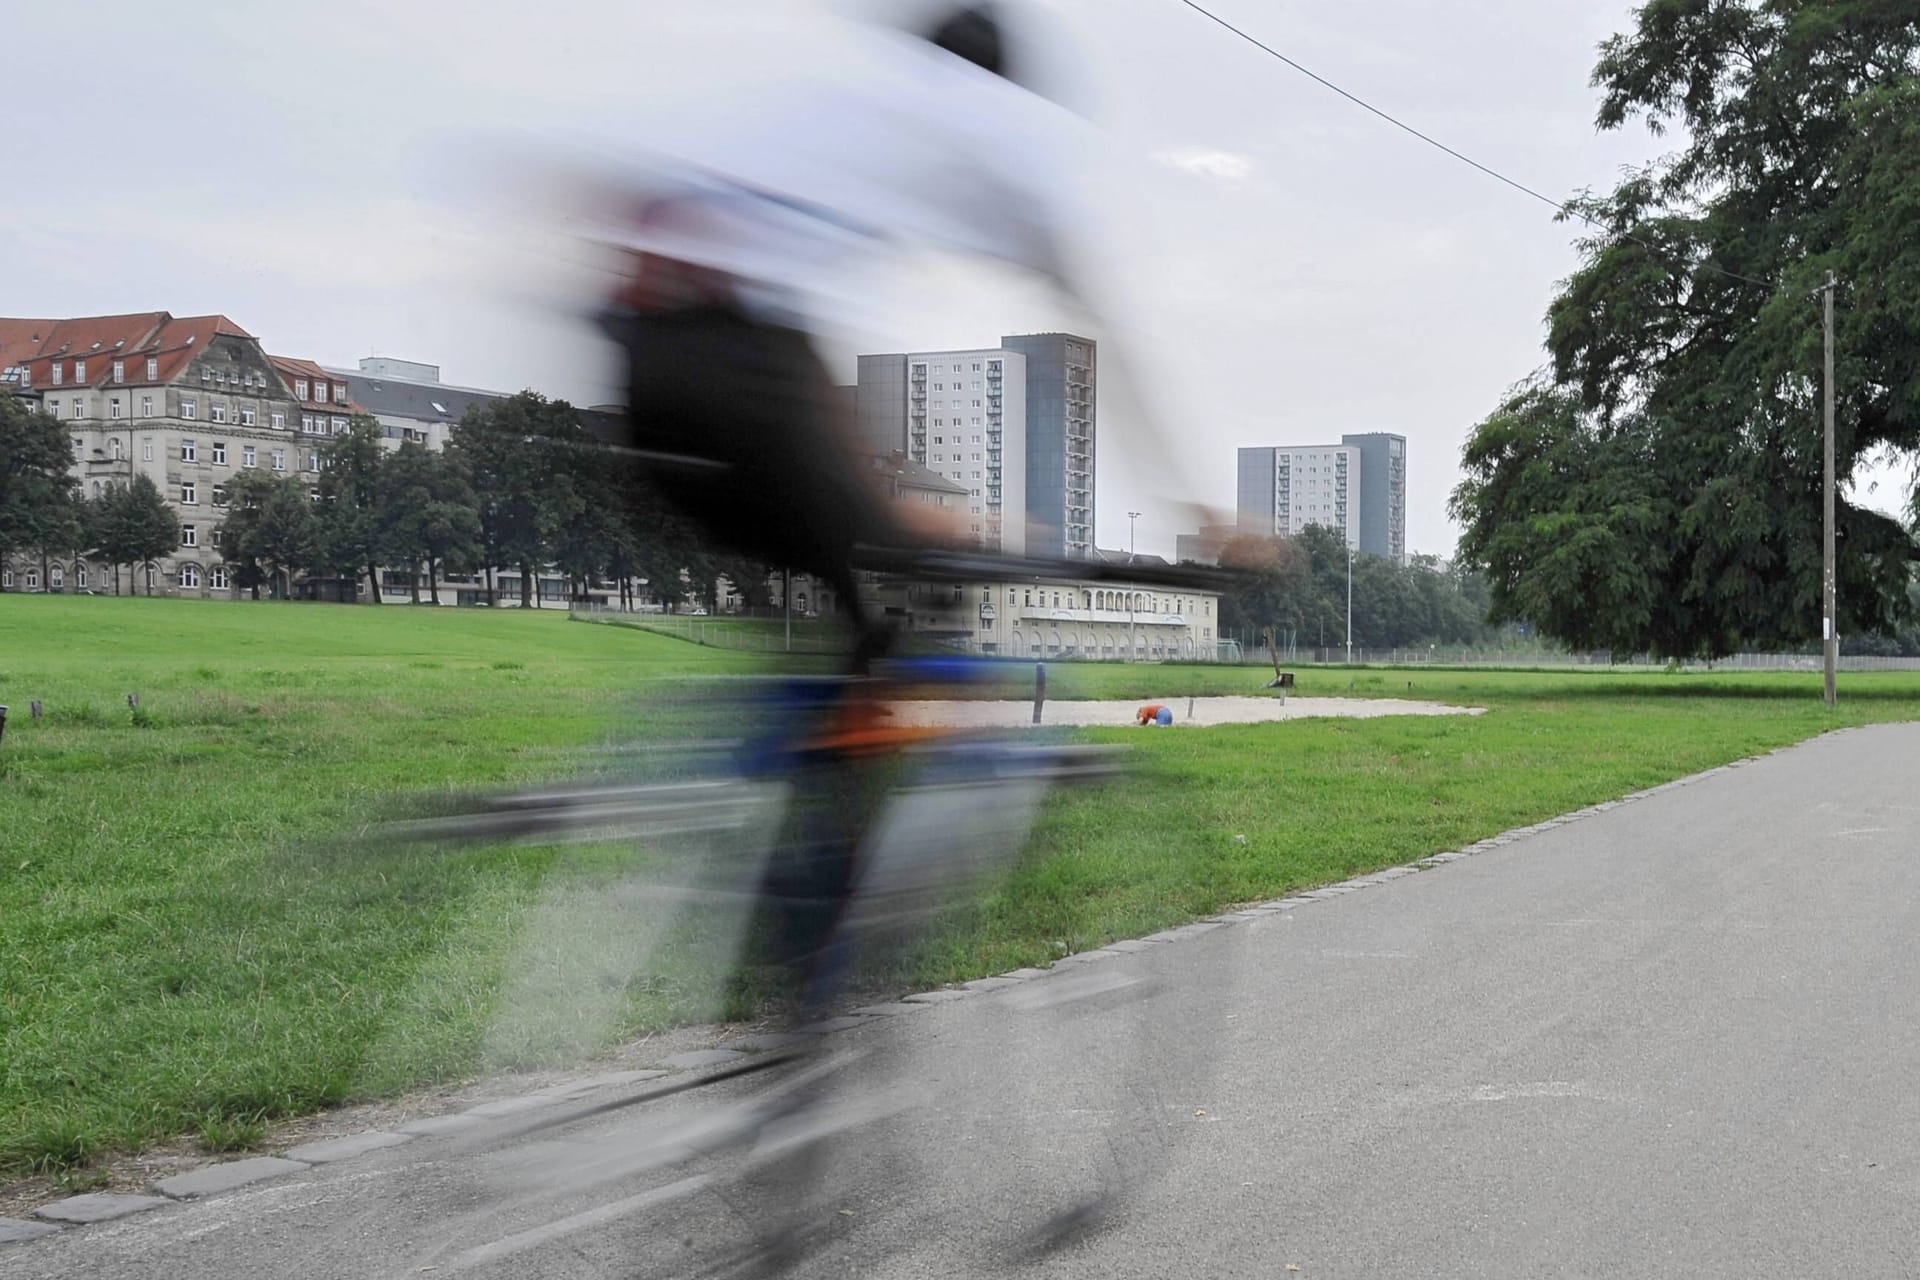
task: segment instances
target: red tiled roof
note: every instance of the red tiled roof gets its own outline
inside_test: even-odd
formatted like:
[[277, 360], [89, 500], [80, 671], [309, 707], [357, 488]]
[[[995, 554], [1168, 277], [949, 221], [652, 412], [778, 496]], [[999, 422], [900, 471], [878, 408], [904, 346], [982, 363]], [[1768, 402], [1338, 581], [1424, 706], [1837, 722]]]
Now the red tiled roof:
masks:
[[354, 413], [362, 412], [360, 406], [349, 401], [344, 403], [333, 399], [330, 390], [327, 401], [319, 402], [313, 394], [314, 386], [321, 384], [346, 385], [346, 379], [328, 373], [323, 367], [312, 361], [298, 358], [268, 355], [269, 362], [287, 383], [291, 395], [295, 380], [305, 380], [309, 386], [309, 394], [299, 402], [328, 411]]
[[[58, 358], [63, 364], [62, 386], [103, 386], [110, 380], [113, 359], [129, 361], [125, 381], [130, 386], [172, 381], [214, 337], [227, 336], [252, 340], [252, 335], [223, 315], [177, 318], [163, 311], [123, 315], [73, 318], [60, 320], [0, 319], [0, 354], [7, 364], [28, 364], [34, 387], [43, 389], [53, 385], [49, 365]], [[75, 378], [72, 361], [90, 360], [85, 380]], [[157, 359], [157, 377], [145, 377], [144, 359]]]

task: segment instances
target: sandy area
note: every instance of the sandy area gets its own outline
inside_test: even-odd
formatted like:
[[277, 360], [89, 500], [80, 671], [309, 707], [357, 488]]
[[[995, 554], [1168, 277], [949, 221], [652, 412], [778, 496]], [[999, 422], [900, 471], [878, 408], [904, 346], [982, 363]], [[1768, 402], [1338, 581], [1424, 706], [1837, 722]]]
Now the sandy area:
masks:
[[[1399, 699], [1318, 698], [1229, 696], [1112, 701], [1048, 701], [1043, 710], [1043, 724], [1083, 726], [1132, 726], [1140, 706], [1158, 703], [1172, 709], [1175, 727], [1265, 722], [1315, 717], [1352, 718], [1410, 715], [1480, 715], [1485, 709]], [[1032, 702], [992, 701], [904, 701], [891, 704], [898, 723], [958, 727], [1011, 727], [1031, 724]]]

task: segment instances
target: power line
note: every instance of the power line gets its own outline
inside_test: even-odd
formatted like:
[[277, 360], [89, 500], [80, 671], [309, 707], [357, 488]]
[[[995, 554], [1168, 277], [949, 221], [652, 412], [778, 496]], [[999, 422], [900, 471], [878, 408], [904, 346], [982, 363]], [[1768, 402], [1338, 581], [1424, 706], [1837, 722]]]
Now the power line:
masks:
[[[1327, 79], [1192, 0], [1179, 0], [1189, 8], [1327, 89], [1434, 148], [1480, 172], [1568, 216], [1579, 219], [1598, 229], [1616, 234], [1654, 253], [1663, 252], [1658, 247], [1628, 232], [1615, 232], [1598, 220], [1521, 182], [1507, 176], [1451, 147]], [[1735, 280], [1770, 289], [1775, 285], [1722, 268], [1710, 262], [1702, 262], [1700, 266]]]

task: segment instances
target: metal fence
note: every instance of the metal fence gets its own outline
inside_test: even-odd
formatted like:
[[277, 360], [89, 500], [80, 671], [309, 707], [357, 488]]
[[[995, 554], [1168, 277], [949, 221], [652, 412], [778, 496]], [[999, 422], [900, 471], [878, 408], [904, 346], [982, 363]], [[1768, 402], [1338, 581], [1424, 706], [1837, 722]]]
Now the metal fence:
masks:
[[782, 620], [620, 610], [610, 605], [576, 604], [570, 614], [576, 620], [627, 626], [717, 648], [747, 652], [813, 654], [838, 654], [845, 648], [836, 637], [822, 635], [808, 624], [795, 628], [790, 636]]

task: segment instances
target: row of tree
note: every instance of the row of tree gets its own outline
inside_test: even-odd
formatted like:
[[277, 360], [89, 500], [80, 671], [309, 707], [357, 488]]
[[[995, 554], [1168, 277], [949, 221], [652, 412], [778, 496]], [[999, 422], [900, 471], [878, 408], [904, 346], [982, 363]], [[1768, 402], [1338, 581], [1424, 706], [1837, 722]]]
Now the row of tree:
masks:
[[[1254, 645], [1269, 626], [1284, 643], [1321, 648], [1344, 648], [1348, 638], [1349, 559], [1347, 545], [1337, 532], [1311, 525], [1302, 534], [1289, 538], [1245, 536], [1228, 541], [1221, 553], [1221, 566], [1239, 570], [1236, 583], [1223, 597], [1220, 611], [1223, 633]], [[1485, 583], [1478, 575], [1449, 566], [1430, 556], [1414, 556], [1404, 566], [1386, 557], [1354, 555], [1351, 562], [1352, 642], [1356, 648], [1382, 649], [1490, 644], [1501, 634], [1485, 622], [1488, 601]]]
[[[519, 602], [531, 607], [539, 575], [557, 568], [575, 595], [592, 582], [614, 582], [629, 605], [644, 591], [672, 607], [691, 594], [717, 607], [721, 581], [731, 582], [751, 606], [768, 604], [769, 565], [709, 552], [658, 500], [627, 458], [584, 430], [572, 405], [525, 392], [470, 411], [453, 429], [445, 452], [410, 441], [389, 452], [376, 422], [361, 415], [319, 447], [319, 475], [311, 481], [261, 470], [238, 469], [213, 497], [225, 501], [216, 544], [205, 553], [226, 566], [236, 587], [288, 598], [298, 582], [353, 584], [366, 575], [366, 600], [380, 601], [382, 570], [407, 574], [417, 602], [422, 578], [434, 603], [443, 573], [480, 574], [490, 603], [501, 570], [517, 570]], [[179, 548], [181, 526], [163, 495], [145, 475], [107, 487], [95, 499], [82, 499], [64, 426], [0, 391], [0, 555], [26, 555], [50, 566], [86, 559], [118, 568], [148, 565]]]

